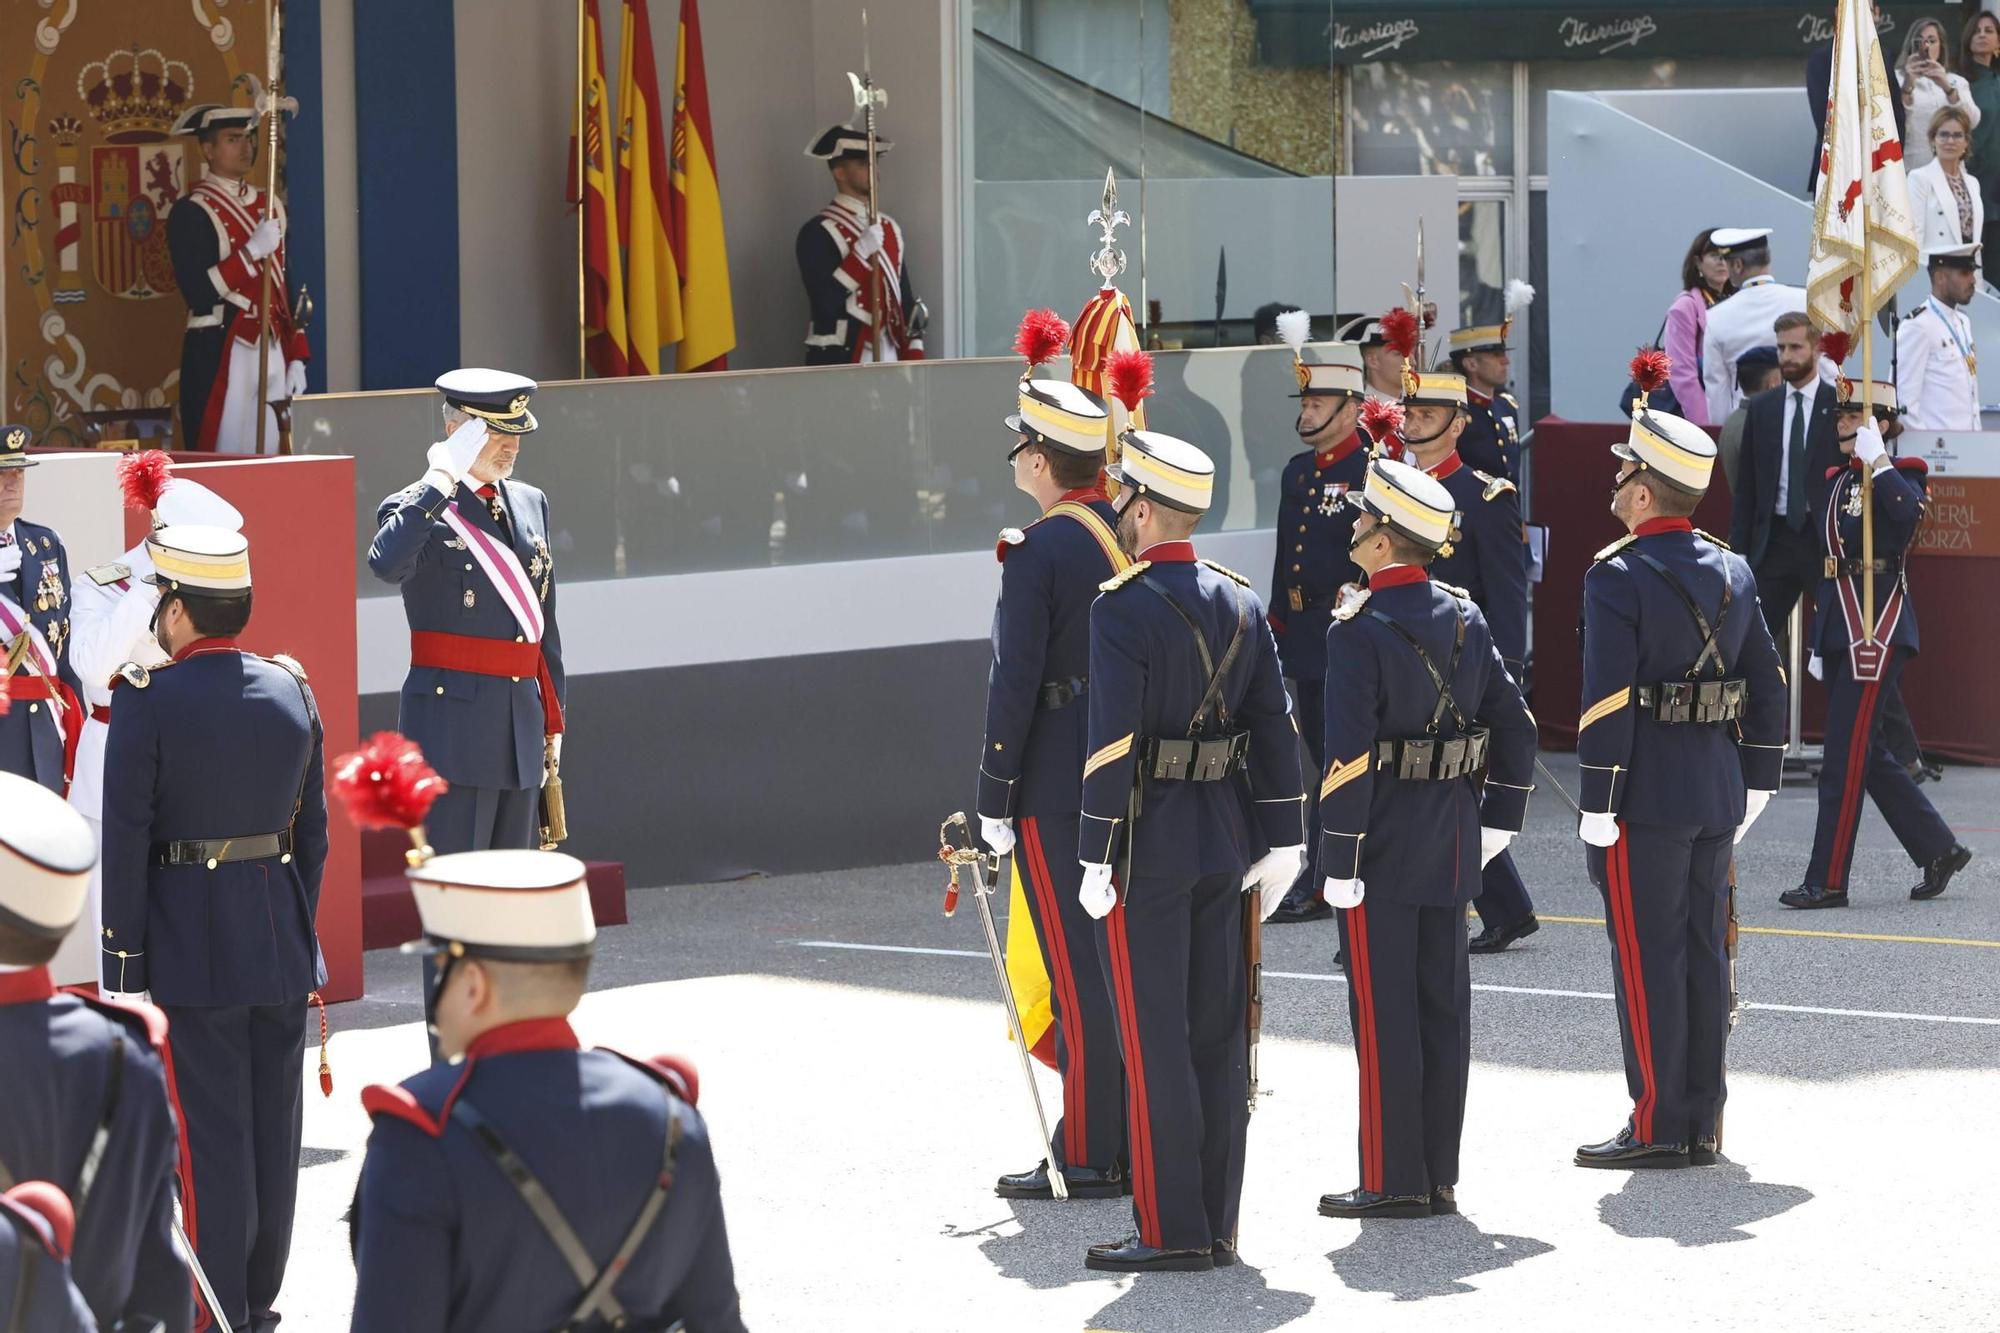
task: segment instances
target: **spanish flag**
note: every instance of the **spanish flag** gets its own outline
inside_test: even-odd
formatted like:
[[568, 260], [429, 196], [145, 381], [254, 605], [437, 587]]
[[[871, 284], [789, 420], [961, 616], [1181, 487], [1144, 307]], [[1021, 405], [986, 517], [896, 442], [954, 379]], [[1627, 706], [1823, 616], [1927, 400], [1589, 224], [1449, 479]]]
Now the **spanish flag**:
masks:
[[662, 129], [659, 88], [646, 0], [625, 0], [621, 40], [621, 77], [618, 103], [621, 117], [616, 188], [620, 239], [625, 248], [630, 374], [660, 374], [663, 349], [682, 340], [683, 326], [679, 273], [669, 230], [667, 141]]
[[602, 65], [601, 21], [598, 0], [583, 0], [584, 41], [587, 61], [580, 103], [581, 151], [572, 149], [581, 178], [572, 178], [579, 189], [573, 201], [583, 209], [584, 322], [586, 329], [586, 358], [590, 371], [602, 377], [627, 375], [628, 340], [623, 262], [617, 231], [616, 190], [609, 155], [613, 141], [609, 94]]
[[680, 279], [683, 331], [676, 364], [681, 371], [726, 368], [726, 355], [735, 345], [732, 301], [698, 14], [698, 0], [681, 0], [672, 153], [670, 232]]
[[1057, 1068], [1055, 1049], [1056, 1032], [1052, 1004], [1052, 986], [1035, 933], [1020, 870], [1020, 857], [1011, 857], [1010, 862], [1010, 884], [1004, 953], [1006, 970], [1030, 1053], [1050, 1068]]

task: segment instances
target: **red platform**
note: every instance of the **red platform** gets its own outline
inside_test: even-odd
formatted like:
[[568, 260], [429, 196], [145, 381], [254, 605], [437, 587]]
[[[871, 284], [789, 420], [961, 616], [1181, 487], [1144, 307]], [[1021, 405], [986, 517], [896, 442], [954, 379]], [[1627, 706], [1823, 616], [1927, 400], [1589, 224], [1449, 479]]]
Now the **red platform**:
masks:
[[[1537, 424], [1529, 454], [1534, 519], [1551, 527], [1542, 583], [1535, 585], [1533, 623], [1534, 707], [1545, 749], [1573, 750], [1581, 704], [1581, 647], [1578, 633], [1583, 579], [1597, 551], [1624, 533], [1609, 511], [1610, 487], [1618, 465], [1608, 446], [1628, 435], [1626, 423], [1578, 423], [1548, 417]], [[1992, 586], [2000, 576], [2000, 558], [1976, 555], [1922, 554], [1908, 561], [1911, 598], [1920, 620], [1922, 649], [1903, 676], [1902, 691], [1926, 753], [1967, 762], [2000, 765], [2000, 696], [1988, 690], [1956, 688], [1959, 682], [1981, 681], [2000, 654], [2000, 625], [1966, 589]], [[1693, 518], [1697, 526], [1726, 539], [1732, 504], [1718, 466], [1716, 481]], [[1825, 699], [1824, 690], [1808, 679], [1803, 704], [1805, 734], [1810, 741], [1819, 739]]]

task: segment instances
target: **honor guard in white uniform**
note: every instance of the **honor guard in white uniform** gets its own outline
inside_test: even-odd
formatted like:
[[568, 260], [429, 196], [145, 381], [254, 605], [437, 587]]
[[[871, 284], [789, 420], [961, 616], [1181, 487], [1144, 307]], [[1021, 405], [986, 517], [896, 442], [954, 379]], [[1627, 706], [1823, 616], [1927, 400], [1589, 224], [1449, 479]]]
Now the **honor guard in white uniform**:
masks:
[[1736, 372], [1737, 361], [1750, 349], [1775, 343], [1774, 323], [1781, 314], [1807, 311], [1807, 293], [1803, 288], [1779, 283], [1770, 274], [1769, 228], [1717, 228], [1710, 243], [1730, 261], [1732, 279], [1739, 283], [1739, 291], [1709, 310], [1701, 360], [1702, 374], [1710, 421], [1724, 422], [1742, 399]]
[[1904, 319], [1897, 330], [1896, 391], [1904, 407], [1904, 429], [1931, 431], [1976, 431], [1982, 428], [1977, 380], [1977, 352], [1972, 323], [1962, 311], [1977, 289], [1980, 245], [1973, 244], [1925, 252], [1933, 293], [1912, 315]]

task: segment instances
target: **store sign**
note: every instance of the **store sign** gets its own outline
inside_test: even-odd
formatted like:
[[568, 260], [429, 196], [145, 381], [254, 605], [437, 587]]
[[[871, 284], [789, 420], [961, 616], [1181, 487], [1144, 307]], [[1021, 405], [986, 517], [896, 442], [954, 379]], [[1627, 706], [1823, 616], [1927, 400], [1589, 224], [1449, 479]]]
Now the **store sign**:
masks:
[[1914, 553], [1929, 556], [2000, 557], [2000, 433], [1946, 433], [1906, 431], [1896, 443], [1900, 456], [1922, 458], [1928, 466], [1928, 501], [1914, 546]]
[[1648, 13], [1634, 16], [1604, 20], [1592, 17], [1565, 16], [1558, 24], [1558, 34], [1565, 50], [1575, 52], [1582, 48], [1584, 54], [1603, 56], [1622, 51], [1633, 51], [1660, 31], [1660, 24]]

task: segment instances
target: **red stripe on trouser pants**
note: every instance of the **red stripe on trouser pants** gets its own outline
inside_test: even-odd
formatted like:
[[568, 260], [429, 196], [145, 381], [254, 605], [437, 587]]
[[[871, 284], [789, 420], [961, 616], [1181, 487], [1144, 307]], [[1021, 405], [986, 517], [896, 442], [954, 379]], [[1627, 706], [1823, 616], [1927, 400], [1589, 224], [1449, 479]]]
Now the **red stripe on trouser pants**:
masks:
[[1359, 1069], [1361, 1188], [1379, 1193], [1383, 1190], [1384, 1161], [1379, 1054], [1372, 972], [1365, 904], [1347, 910], [1353, 972], [1352, 981], [1357, 1013], [1356, 1050]]
[[1653, 1142], [1653, 1113], [1657, 1097], [1657, 1078], [1652, 1055], [1650, 1020], [1630, 881], [1629, 842], [1624, 824], [1620, 820], [1618, 841], [1606, 851], [1607, 896], [1617, 941], [1617, 953], [1626, 999], [1627, 1014], [1634, 1054], [1640, 1067], [1643, 1092], [1633, 1110], [1634, 1134], [1643, 1142]]
[[1863, 688], [1857, 706], [1849, 742], [1839, 818], [1827, 867], [1825, 888], [1844, 889], [1848, 873], [1854, 836], [1858, 828], [1861, 795], [1864, 790], [1873, 730], [1874, 711], [1878, 700], [1880, 681], [1869, 683]]
[[1127, 1069], [1128, 1115], [1135, 1215], [1141, 1243], [1156, 1247], [1162, 1244], [1146, 1078], [1132, 978], [1125, 904], [1121, 901], [1105, 919], [1110, 966], [1114, 983], [1114, 997]]
[[1050, 875], [1037, 819], [1025, 816], [1021, 821], [1020, 845], [1025, 849], [1028, 878], [1040, 910], [1044, 946], [1051, 965], [1051, 981], [1057, 1001], [1057, 1018], [1064, 1041], [1067, 1065], [1063, 1072], [1064, 1117], [1063, 1122], [1063, 1152], [1065, 1165], [1089, 1165], [1085, 1092], [1087, 1085], [1083, 1025], [1073, 966], [1056, 893]]

